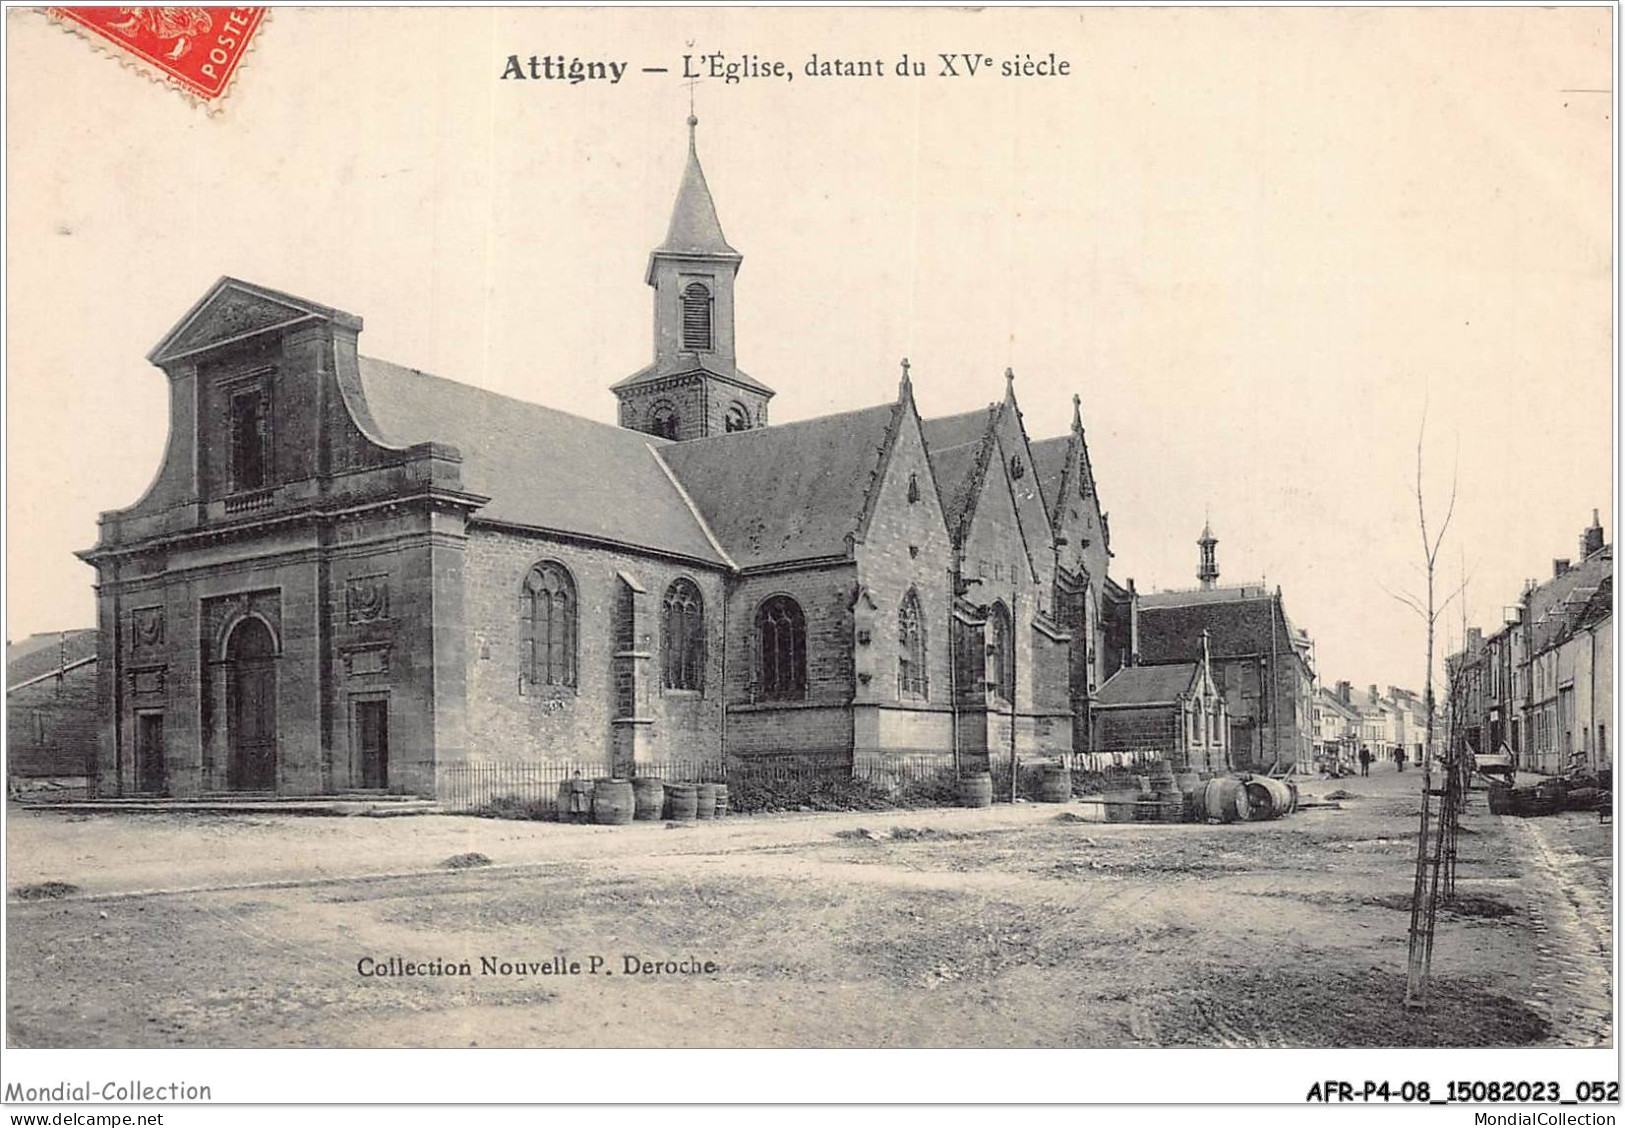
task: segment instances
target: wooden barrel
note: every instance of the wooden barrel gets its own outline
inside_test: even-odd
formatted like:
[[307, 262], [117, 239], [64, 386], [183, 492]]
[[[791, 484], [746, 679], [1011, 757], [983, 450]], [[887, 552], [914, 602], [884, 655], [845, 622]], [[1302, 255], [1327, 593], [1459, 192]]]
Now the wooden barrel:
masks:
[[1248, 807], [1242, 818], [1248, 821], [1262, 821], [1276, 817], [1274, 813], [1274, 797], [1267, 779], [1260, 777], [1253, 777], [1242, 783]]
[[1232, 777], [1218, 777], [1209, 781], [1198, 793], [1197, 816], [1204, 821], [1227, 823], [1246, 819], [1250, 811], [1249, 798], [1242, 782]]
[[592, 796], [592, 818], [595, 823], [605, 825], [624, 825], [633, 822], [635, 810], [634, 790], [631, 780], [605, 777], [594, 780]]
[[986, 772], [966, 774], [959, 779], [957, 793], [959, 806], [969, 808], [984, 808], [992, 806], [992, 783], [990, 774]]
[[689, 783], [665, 783], [664, 788], [668, 818], [673, 821], [680, 822], [694, 821], [697, 816], [697, 794], [696, 785]]
[[1200, 773], [1193, 771], [1188, 771], [1175, 774], [1175, 786], [1183, 793], [1192, 793], [1198, 790], [1202, 783]]
[[1071, 801], [1071, 773], [1065, 764], [1046, 764], [1042, 766], [1038, 799], [1042, 803], [1064, 803]]
[[558, 807], [560, 821], [583, 823], [591, 819], [593, 781], [577, 778], [562, 781], [559, 788]]
[[1295, 809], [1295, 795], [1284, 781], [1266, 777], [1255, 777], [1244, 784], [1251, 807], [1249, 816], [1252, 820], [1275, 819], [1284, 817]]
[[1488, 804], [1490, 813], [1499, 816], [1511, 813], [1512, 805], [1511, 799], [1512, 787], [1498, 784], [1491, 784], [1488, 791]]
[[1129, 822], [1135, 820], [1138, 801], [1141, 793], [1137, 790], [1124, 789], [1106, 792], [1103, 797], [1105, 801], [1105, 822]]
[[729, 793], [728, 786], [722, 782], [715, 785], [716, 790], [715, 807], [715, 817], [722, 818], [728, 813]]
[[634, 818], [641, 821], [656, 821], [660, 819], [663, 811], [665, 795], [665, 786], [660, 779], [648, 777], [640, 777], [633, 780], [634, 804]]
[[1158, 802], [1156, 821], [1174, 823], [1186, 821], [1187, 799], [1184, 793], [1173, 787], [1157, 792], [1155, 796]]
[[701, 783], [696, 785], [696, 818], [702, 820], [708, 820], [715, 817], [716, 809], [716, 785], [712, 783]]

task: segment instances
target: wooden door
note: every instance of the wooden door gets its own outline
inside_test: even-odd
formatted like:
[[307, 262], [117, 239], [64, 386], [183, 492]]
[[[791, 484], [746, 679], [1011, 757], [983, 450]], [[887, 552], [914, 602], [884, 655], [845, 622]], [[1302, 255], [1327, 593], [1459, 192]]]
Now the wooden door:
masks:
[[163, 714], [159, 713], [143, 713], [136, 716], [136, 788], [138, 792], [149, 794], [163, 794], [167, 791], [164, 756]]
[[263, 621], [248, 618], [236, 627], [228, 644], [228, 788], [238, 791], [274, 791], [277, 781], [277, 730], [274, 640]]
[[354, 705], [354, 729], [359, 760], [361, 788], [387, 790], [389, 744], [387, 699], [357, 701]]

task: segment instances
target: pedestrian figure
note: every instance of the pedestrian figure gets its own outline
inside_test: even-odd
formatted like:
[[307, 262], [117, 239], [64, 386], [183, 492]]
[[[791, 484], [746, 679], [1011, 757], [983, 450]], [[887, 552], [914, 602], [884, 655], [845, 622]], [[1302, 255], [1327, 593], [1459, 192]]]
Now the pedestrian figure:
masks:
[[1359, 760], [1362, 777], [1369, 777], [1369, 771], [1372, 757], [1368, 747], [1362, 746], [1359, 755]]
[[1402, 746], [1395, 749], [1395, 756], [1398, 772], [1403, 773], [1406, 761], [1406, 755]]

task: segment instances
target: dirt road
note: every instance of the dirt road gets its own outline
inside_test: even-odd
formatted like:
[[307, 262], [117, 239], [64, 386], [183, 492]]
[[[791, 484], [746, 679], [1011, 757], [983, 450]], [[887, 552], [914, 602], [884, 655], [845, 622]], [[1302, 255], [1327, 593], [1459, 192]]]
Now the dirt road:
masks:
[[[264, 817], [72, 816], [13, 810], [8, 831], [8, 890], [54, 880], [80, 888], [62, 899], [9, 900], [10, 1040], [20, 1046], [815, 1046], [1506, 1045], [1608, 1042], [1609, 830], [1574, 815], [1533, 824], [1489, 816], [1479, 793], [1464, 825], [1457, 911], [1441, 914], [1433, 1010], [1418, 1018], [1401, 1008], [1419, 774], [1308, 784], [1310, 795], [1345, 790], [1356, 796], [1276, 823], [1224, 827], [1077, 822], [1080, 808], [1044, 806], [742, 818], [672, 830], [653, 823], [613, 829], [442, 817], [379, 820]], [[473, 851], [495, 865], [448, 871], [442, 861]]]

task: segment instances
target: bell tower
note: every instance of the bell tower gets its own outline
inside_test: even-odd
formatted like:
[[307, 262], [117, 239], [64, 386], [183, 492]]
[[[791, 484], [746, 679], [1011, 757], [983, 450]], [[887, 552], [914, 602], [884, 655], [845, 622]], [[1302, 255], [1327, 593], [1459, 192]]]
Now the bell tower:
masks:
[[1214, 587], [1219, 576], [1219, 572], [1216, 560], [1216, 548], [1217, 540], [1212, 533], [1210, 523], [1205, 521], [1203, 530], [1198, 542], [1200, 553], [1198, 577], [1202, 590], [1209, 590]]
[[734, 286], [743, 256], [726, 242], [697, 152], [695, 115], [688, 117], [689, 141], [687, 160], [665, 239], [650, 255], [645, 281], [653, 290], [654, 363], [611, 388], [620, 400], [620, 425], [676, 441], [699, 438], [767, 425], [767, 403], [774, 391], [740, 371], [736, 363]]

